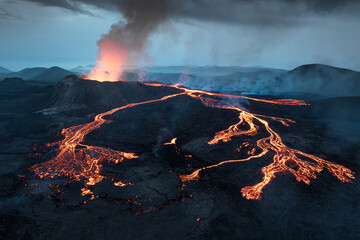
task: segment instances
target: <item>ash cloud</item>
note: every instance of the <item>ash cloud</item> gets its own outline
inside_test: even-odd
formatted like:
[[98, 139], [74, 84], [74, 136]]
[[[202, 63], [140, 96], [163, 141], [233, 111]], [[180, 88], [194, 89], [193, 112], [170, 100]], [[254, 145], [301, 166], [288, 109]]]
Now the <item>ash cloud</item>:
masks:
[[44, 6], [48, 6], [49, 7], [53, 6], [62, 8], [73, 11], [83, 13], [90, 13], [84, 9], [80, 4], [81, 1], [68, 1], [50, 0], [28, 0], [26, 1], [38, 3]]
[[110, 31], [102, 36], [98, 43], [99, 45], [102, 41], [111, 40], [116, 41], [122, 46], [124, 46], [130, 50], [130, 52], [142, 52], [146, 41], [152, 32], [164, 22], [168, 19], [168, 8], [169, 0], [157, 0], [153, 1], [143, 0], [123, 0], [119, 1], [115, 0], [106, 0], [102, 1], [92, 0], [75, 0], [71, 1], [45, 0], [27, 0], [29, 1], [39, 3], [45, 6], [54, 6], [81, 13], [90, 13], [89, 6], [91, 6], [106, 10], [114, 11], [115, 10], [119, 11], [125, 19], [125, 22], [121, 21], [112, 25]]
[[125, 0], [117, 2], [117, 6], [119, 10], [123, 16], [127, 21], [126, 23], [122, 22], [112, 25], [110, 30], [108, 34], [103, 35], [101, 40], [111, 39], [120, 42], [133, 51], [140, 52], [144, 47], [145, 42], [151, 33], [156, 30], [157, 27], [167, 19], [167, 1], [165, 0], [150, 1], [146, 0]]
[[[43, 6], [44, 11], [49, 7], [57, 7], [74, 13], [91, 14], [103, 14], [93, 9], [99, 9], [107, 11], [120, 13], [119, 22], [114, 23], [108, 32], [102, 36], [99, 43], [107, 39], [115, 40], [129, 49], [130, 53], [127, 64], [137, 63], [138, 57], [146, 62], [148, 57], [143, 51], [148, 38], [156, 31], [165, 31], [170, 29], [162, 25], [173, 22], [179, 22], [196, 25], [206, 28], [217, 24], [231, 26], [233, 30], [226, 33], [234, 39], [240, 38], [247, 39], [254, 31], [245, 37], [236, 32], [238, 26], [245, 26], [241, 30], [258, 30], [262, 35], [250, 40], [251, 47], [246, 46], [246, 52], [228, 53], [221, 52], [220, 56], [216, 56], [216, 47], [227, 41], [223, 36], [212, 29], [206, 29], [214, 42], [214, 47], [210, 45], [210, 50], [204, 48], [210, 41], [203, 45], [202, 36], [193, 36], [192, 45], [193, 52], [188, 53], [185, 57], [190, 56], [186, 61], [197, 63], [192, 54], [198, 51], [214, 51], [212, 63], [217, 64], [220, 58], [226, 54], [230, 55], [233, 62], [249, 62], [248, 57], [259, 58], [264, 49], [276, 42], [286, 38], [281, 31], [287, 31], [300, 25], [309, 23], [314, 15], [321, 16], [334, 16], [339, 19], [344, 16], [350, 16], [354, 18], [359, 18], [360, 2], [353, 0], [346, 0], [342, 1], [332, 0], [225, 0], [218, 1], [212, 0], [86, 0], [24, 0]], [[17, 3], [21, 0], [10, 0]], [[208, 62], [209, 57], [204, 61]]]
[[53, 0], [28, 0], [26, 1], [35, 2], [47, 6], [55, 6], [78, 12], [87, 12], [88, 6], [93, 6], [107, 10], [113, 10], [117, 9], [129, 20], [127, 17], [136, 17], [145, 21], [150, 14], [155, 18], [165, 20], [168, 18], [190, 18], [199, 20], [220, 22], [247, 23], [257, 24], [260, 22], [255, 18], [261, 18], [265, 17], [271, 21], [267, 24], [280, 24], [293, 14], [300, 15], [307, 12], [322, 13], [334, 13], [343, 11], [343, 13], [354, 14], [354, 7], [359, 10], [359, 5], [357, 0], [344, 0], [340, 1], [336, 0], [270, 0], [266, 1], [260, 0], [225, 0], [221, 1], [205, 0], [153, 0], [149, 1], [143, 0], [69, 0], [65, 1]]
[[183, 20], [187, 19], [201, 21], [225, 23], [267, 27], [289, 27], [297, 24], [300, 17], [309, 13], [322, 14], [333, 14], [338, 13], [355, 15], [354, 6], [358, 9], [360, 5], [354, 0], [345, 0], [341, 1], [333, 0], [271, 0], [267, 1], [233, 0], [216, 1], [208, 0], [151, 0], [104, 0], [100, 1], [96, 0], [69, 0], [65, 1], [53, 0], [26, 0], [38, 3], [44, 6], [54, 6], [70, 10], [76, 12], [89, 13], [89, 6], [112, 11], [118, 11], [122, 14], [126, 21], [117, 23], [112, 26], [108, 34], [103, 35], [100, 41], [108, 38], [121, 41], [125, 45], [132, 51], [140, 52], [143, 49], [147, 39], [160, 25], [170, 20]]

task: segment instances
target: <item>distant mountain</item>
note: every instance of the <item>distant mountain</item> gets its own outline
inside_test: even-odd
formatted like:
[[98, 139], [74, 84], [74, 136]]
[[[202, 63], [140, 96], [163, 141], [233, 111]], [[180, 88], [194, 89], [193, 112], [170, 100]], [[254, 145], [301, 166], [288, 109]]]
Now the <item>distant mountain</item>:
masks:
[[231, 74], [225, 76], [221, 76], [217, 77], [212, 80], [207, 82], [209, 90], [222, 91], [232, 91], [255, 92], [262, 93], [264, 86], [267, 86], [271, 80], [282, 74], [287, 71], [276, 69], [266, 69], [268, 68], [262, 69], [260, 68], [255, 71], [241, 72], [235, 72]]
[[66, 70], [59, 67], [54, 66], [42, 72], [38, 75], [35, 76], [28, 80], [33, 80], [45, 82], [57, 82], [65, 77], [65, 76], [73, 74], [72, 72]]
[[225, 76], [236, 72], [247, 73], [252, 72], [256, 72], [260, 70], [264, 70], [275, 71], [285, 72], [285, 70], [279, 69], [275, 69], [258, 66], [243, 67], [239, 66], [218, 66], [213, 66], [156, 66], [136, 68], [135, 71], [142, 71], [150, 73], [156, 73], [175, 74], [175, 73], [179, 74], [183, 74], [195, 75], [199, 77], [210, 77]]
[[0, 80], [2, 80], [6, 78], [21, 78], [24, 80], [29, 80], [47, 70], [47, 68], [40, 67], [37, 67], [33, 68], [26, 68], [18, 72], [14, 72], [0, 75]]
[[310, 64], [298, 67], [275, 78], [269, 87], [275, 92], [296, 92], [317, 93], [328, 97], [349, 96], [360, 96], [360, 72], [353, 71], [348, 69], [339, 68], [326, 65], [316, 64]]
[[89, 73], [94, 66], [95, 65], [90, 65], [84, 66], [80, 65], [74, 68], [69, 70], [70, 71], [74, 73]]
[[59, 67], [44, 68], [42, 67], [37, 67], [33, 68], [26, 68], [18, 72], [14, 72], [3, 74], [0, 75], [0, 81], [7, 78], [20, 78], [24, 80], [29, 80], [47, 82], [56, 82], [68, 75], [73, 74], [72, 72], [66, 70]]
[[9, 73], [13, 72], [12, 71], [3, 67], [0, 66], [0, 74]]
[[[259, 67], [255, 66], [249, 67], [227, 66], [229, 67], [217, 66], [177, 66], [161, 67], [157, 66], [151, 67], [134, 68], [126, 70], [122, 77], [124, 80], [135, 81], [156, 81], [168, 84], [180, 84], [192, 88], [209, 90], [214, 91], [233, 91], [260, 94], [268, 94], [276, 96], [298, 96], [298, 98], [305, 97], [310, 100], [323, 99], [331, 97], [352, 96], [360, 96], [360, 72], [319, 64], [309, 64], [300, 66], [292, 70], [288, 71], [277, 69]], [[58, 67], [46, 68], [27, 68], [18, 72], [0, 73], [0, 81], [6, 78], [21, 78], [24, 80], [34, 80], [44, 82], [53, 83], [73, 73], [87, 73], [94, 65], [89, 65], [85, 67], [79, 66], [69, 71]]]
[[[187, 72], [181, 73], [177, 73], [147, 72], [125, 72], [122, 76], [123, 79], [131, 81], [141, 80], [146, 81], [155, 81], [167, 84], [180, 84], [190, 88], [217, 91], [235, 91], [258, 92], [262, 92], [264, 88], [268, 84], [270, 80], [286, 72], [285, 70], [265, 68], [228, 67], [214, 67], [215, 69], [208, 67], [197, 67], [197, 71], [191, 71], [191, 74]], [[221, 73], [232, 72], [230, 74], [224, 75], [217, 75], [210, 76], [217, 68]], [[199, 73], [200, 69], [209, 71], [208, 75]], [[168, 67], [174, 71], [178, 68], [176, 67]], [[158, 68], [156, 69], [160, 71], [162, 69]], [[230, 71], [236, 71], [235, 73]]]
[[177, 83], [191, 88], [202, 89], [214, 91], [231, 91], [244, 92], [258, 94], [268, 94], [276, 96], [296, 96], [299, 98], [305, 98], [309, 100], [323, 99], [331, 97], [350, 96], [360, 96], [360, 73], [352, 70], [317, 64], [309, 64], [300, 66], [290, 71], [276, 69], [257, 67], [222, 67], [216, 66], [194, 67], [179, 67], [175, 66], [165, 67], [149, 67], [139, 68], [132, 71], [124, 72], [123, 79], [132, 81], [137, 80], [152, 81], [156, 81], [169, 84], [173, 84]]
[[166, 84], [179, 84], [190, 87], [190, 85], [194, 83], [195, 82], [204, 82], [206, 78], [199, 77], [191, 74], [171, 73], [159, 73], [151, 72], [149, 73], [145, 72], [137, 74], [137, 73], [128, 72], [124, 72], [121, 78], [128, 81], [151, 81], [160, 82]]

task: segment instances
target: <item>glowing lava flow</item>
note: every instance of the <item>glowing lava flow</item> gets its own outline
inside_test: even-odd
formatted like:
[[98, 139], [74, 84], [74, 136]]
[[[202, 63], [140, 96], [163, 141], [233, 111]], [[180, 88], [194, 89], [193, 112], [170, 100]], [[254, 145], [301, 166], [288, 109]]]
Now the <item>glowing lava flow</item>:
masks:
[[[96, 146], [89, 146], [82, 144], [85, 136], [94, 130], [99, 128], [103, 124], [107, 122], [103, 117], [124, 109], [140, 105], [163, 101], [183, 94], [185, 93], [179, 93], [177, 94], [169, 95], [158, 99], [135, 103], [128, 104], [97, 115], [92, 122], [68, 128], [63, 130], [62, 133], [65, 137], [65, 139], [59, 142], [50, 145], [60, 145], [54, 158], [46, 162], [35, 165], [30, 168], [38, 177], [43, 178], [68, 177], [76, 180], [85, 179], [86, 185], [93, 185], [100, 181], [105, 177], [101, 175], [102, 165], [103, 160], [113, 162], [116, 164], [126, 159], [138, 158], [134, 153], [128, 153], [100, 147]], [[83, 187], [82, 194], [84, 195], [92, 193], [89, 189]], [[119, 182], [114, 182], [114, 186], [125, 186], [126, 184]]]
[[[266, 129], [270, 136], [257, 141], [257, 146], [262, 150], [260, 154], [253, 155], [255, 152], [250, 152], [251, 156], [247, 158], [235, 160], [228, 160], [212, 165], [201, 168], [188, 175], [181, 175], [180, 178], [185, 182], [199, 179], [199, 173], [204, 170], [217, 167], [226, 164], [231, 163], [242, 162], [261, 157], [268, 153], [271, 149], [274, 153], [273, 162], [261, 170], [264, 176], [261, 182], [253, 186], [244, 187], [241, 191], [243, 196], [248, 199], [261, 199], [261, 194], [264, 187], [269, 184], [271, 180], [275, 178], [278, 173], [290, 173], [294, 175], [297, 181], [302, 181], [307, 184], [310, 184], [310, 178], [315, 179], [316, 173], [320, 172], [325, 168], [336, 177], [343, 182], [348, 182], [355, 178], [351, 170], [340, 165], [332, 163], [312, 155], [304, 153], [298, 150], [292, 149], [284, 145], [279, 135], [274, 130], [270, 128], [269, 123], [260, 117], [261, 115], [252, 114], [238, 107], [234, 106], [223, 100], [216, 100], [203, 96], [207, 95], [219, 97], [223, 99], [228, 98], [237, 98], [240, 96], [233, 96], [225, 94], [209, 93], [201, 91], [185, 89], [189, 96], [200, 99], [206, 106], [235, 110], [239, 112], [239, 122], [231, 126], [227, 129], [216, 133], [214, 137], [208, 144], [216, 144], [220, 142], [229, 142], [234, 137], [242, 135], [248, 135], [252, 136], [256, 134], [259, 126], [255, 125], [254, 120], [259, 121]], [[308, 105], [302, 101], [289, 99], [283, 100], [263, 100], [252, 98], [247, 98], [251, 100], [264, 102], [273, 104], [286, 105]], [[288, 122], [295, 122], [293, 120], [274, 117], [262, 116], [280, 122], [288, 127]], [[245, 123], [249, 126], [247, 130], [241, 130], [241, 125]], [[297, 156], [301, 156], [309, 160], [302, 160]]]
[[164, 143], [161, 145], [175, 145], [176, 143], [177, 138], [173, 138], [170, 142]]
[[[158, 99], [135, 103], [128, 104], [97, 115], [92, 122], [68, 128], [62, 131], [65, 139], [52, 145], [60, 145], [53, 160], [30, 167], [40, 178], [68, 177], [76, 180], [85, 179], [86, 185], [93, 185], [105, 178], [101, 173], [103, 161], [110, 161], [115, 163], [119, 163], [125, 159], [137, 158], [136, 154], [117, 151], [96, 146], [89, 146], [82, 144], [85, 136], [94, 130], [100, 128], [102, 124], [108, 122], [103, 117], [124, 109], [146, 104], [163, 101], [181, 95], [186, 95], [199, 100], [205, 105], [209, 107], [233, 110], [238, 112], [239, 116], [239, 121], [228, 128], [215, 134], [214, 138], [207, 143], [210, 144], [216, 144], [220, 142], [230, 142], [234, 137], [244, 135], [253, 136], [257, 134], [260, 126], [265, 128], [269, 136], [261, 139], [256, 142], [258, 148], [262, 150], [258, 154], [256, 148], [248, 152], [248, 158], [233, 160], [228, 160], [212, 165], [203, 167], [187, 175], [181, 175], [180, 178], [185, 182], [199, 179], [199, 173], [204, 170], [217, 167], [225, 164], [249, 161], [249, 160], [259, 158], [271, 152], [273, 153], [273, 162], [266, 167], [262, 168], [263, 178], [261, 182], [253, 186], [244, 187], [241, 191], [243, 196], [248, 199], [260, 199], [263, 188], [280, 173], [289, 173], [295, 176], [297, 181], [302, 181], [307, 184], [310, 184], [310, 179], [316, 178], [316, 173], [326, 169], [336, 177], [343, 182], [348, 182], [355, 177], [352, 171], [340, 165], [329, 162], [315, 156], [287, 147], [282, 141], [279, 135], [272, 129], [264, 118], [269, 118], [275, 121], [279, 121], [286, 126], [293, 120], [253, 114], [229, 103], [226, 99], [233, 98], [246, 98], [250, 100], [273, 104], [286, 105], [306, 105], [304, 101], [290, 99], [270, 100], [259, 99], [232, 95], [208, 92], [200, 90], [193, 90], [175, 85], [168, 85], [156, 83], [148, 83], [145, 85], [156, 86], [164, 86], [176, 88], [183, 91], [180, 93], [169, 95]], [[93, 194], [87, 187], [82, 189], [82, 195]], [[114, 182], [114, 186], [125, 186], [130, 185], [120, 181]], [[170, 142], [163, 145], [172, 145], [176, 144], [176, 137]]]

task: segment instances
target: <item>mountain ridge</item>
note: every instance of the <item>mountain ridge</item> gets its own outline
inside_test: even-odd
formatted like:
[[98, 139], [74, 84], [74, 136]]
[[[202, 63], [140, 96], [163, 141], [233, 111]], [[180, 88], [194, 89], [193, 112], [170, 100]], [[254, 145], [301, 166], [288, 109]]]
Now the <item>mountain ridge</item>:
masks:
[[59, 67], [55, 66], [52, 67], [44, 71], [38, 75], [28, 80], [38, 81], [51, 82], [57, 82], [59, 81], [68, 75], [74, 74], [73, 73], [69, 71]]
[[0, 75], [0, 80], [2, 80], [6, 78], [21, 78], [25, 80], [29, 80], [34, 77], [40, 74], [46, 70], [47, 70], [47, 68], [41, 67], [35, 67], [33, 68], [25, 68], [17, 72], [10, 72], [12, 73], [4, 74]]
[[326, 96], [336, 97], [341, 96], [360, 96], [360, 72], [355, 71], [348, 69], [335, 67], [322, 64], [306, 64], [295, 68], [275, 78], [273, 91], [278, 92], [298, 92], [319, 93]]
[[0, 74], [7, 73], [9, 73], [14, 72], [4, 67], [0, 66]]

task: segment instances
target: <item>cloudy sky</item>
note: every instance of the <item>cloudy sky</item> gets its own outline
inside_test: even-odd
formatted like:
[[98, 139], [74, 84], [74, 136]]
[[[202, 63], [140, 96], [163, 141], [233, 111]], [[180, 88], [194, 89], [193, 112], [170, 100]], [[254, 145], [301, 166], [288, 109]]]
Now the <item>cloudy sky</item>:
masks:
[[97, 43], [100, 39], [109, 37], [119, 39], [127, 44], [137, 56], [136, 63], [142, 65], [240, 65], [244, 66], [255, 65], [288, 69], [307, 63], [320, 63], [360, 70], [360, 26], [359, 1], [353, 0], [266, 0], [196, 0], [104, 0], [100, 1], [92, 0], [0, 0], [0, 66], [15, 70], [19, 70], [25, 67], [43, 66], [48, 67], [56, 65], [66, 68], [71, 68], [80, 65], [94, 64], [98, 48]]

